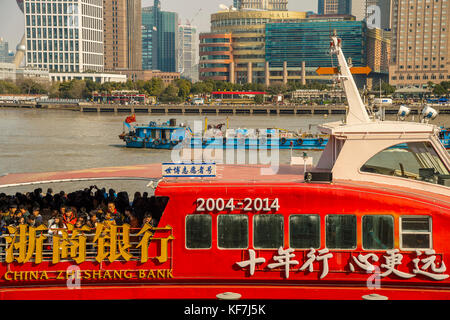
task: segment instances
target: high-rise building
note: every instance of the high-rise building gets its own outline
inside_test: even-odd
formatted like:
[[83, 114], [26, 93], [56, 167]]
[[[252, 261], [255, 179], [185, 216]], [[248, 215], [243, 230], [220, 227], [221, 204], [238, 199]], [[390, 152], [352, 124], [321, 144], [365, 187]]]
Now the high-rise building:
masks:
[[[297, 22], [306, 18], [306, 12], [280, 11], [252, 11], [222, 11], [211, 15], [211, 33], [200, 36], [200, 56], [199, 71], [201, 80], [220, 78], [227, 78], [227, 81], [242, 83], [265, 83], [265, 27], [266, 23], [275, 22]], [[208, 43], [208, 41], [215, 41], [215, 33], [220, 41], [228, 41], [228, 38], [231, 34], [231, 42], [213, 43]], [[232, 56], [230, 56], [229, 49], [230, 43], [232, 48]]]
[[143, 8], [142, 27], [144, 34], [142, 45], [142, 51], [145, 52], [145, 60], [143, 60], [143, 70], [159, 70], [167, 72], [178, 72], [178, 15], [177, 13], [161, 11], [161, 5], [159, 0], [154, 0], [154, 7], [149, 7]]
[[55, 0], [24, 0], [24, 7], [26, 50], [26, 65], [32, 67], [43, 68], [61, 72], [84, 72], [89, 70], [96, 71], [102, 71], [104, 67], [103, 34], [103, 5], [102, 0], [73, 0], [64, 2]]
[[138, 70], [142, 69], [142, 59], [141, 4], [141, 0], [103, 0], [104, 12], [103, 24], [104, 26], [104, 45], [105, 63], [104, 65], [106, 70]]
[[357, 21], [367, 20], [369, 26], [374, 25], [378, 28], [383, 29], [387, 29], [391, 27], [391, 4], [392, 0], [318, 0], [318, 15], [354, 15]]
[[0, 63], [8, 63], [12, 61], [12, 58], [9, 51], [9, 45], [7, 41], [6, 41], [2, 38], [0, 38]]
[[182, 77], [189, 79], [193, 81], [198, 81], [198, 67], [196, 67], [198, 63], [198, 40], [197, 28], [188, 24], [186, 25], [179, 25], [178, 38], [178, 59], [179, 71]]
[[392, 27], [391, 64], [389, 70], [390, 84], [401, 87], [410, 86], [425, 86], [429, 81], [436, 82], [440, 82], [446, 80], [450, 80], [450, 62], [449, 58], [450, 52], [449, 42], [450, 32], [450, 25], [449, 0], [393, 0]]
[[391, 29], [391, 14], [392, 0], [367, 0], [366, 5], [366, 19], [369, 29], [373, 25], [378, 28], [385, 30], [387, 29]]
[[143, 70], [150, 70], [157, 69], [157, 55], [156, 48], [155, 49], [155, 54], [153, 51], [153, 41], [155, 38], [155, 48], [157, 45], [156, 42], [157, 36], [156, 17], [155, 10], [154, 6], [142, 8], [142, 66]]
[[340, 0], [318, 0], [318, 11], [317, 11], [319, 15], [324, 15], [339, 14], [340, 8], [339, 9]]
[[288, 0], [233, 0], [233, 6], [238, 9], [253, 9], [268, 10], [283, 11], [287, 11]]
[[287, 62], [288, 66], [293, 67], [301, 67], [302, 62], [305, 62], [307, 66], [318, 67], [326, 67], [338, 65], [336, 58], [329, 55], [330, 30], [335, 30], [344, 44], [342, 48], [345, 56], [352, 59], [353, 66], [366, 66], [365, 38], [366, 32], [366, 26], [363, 21], [345, 20], [330, 21], [315, 19], [306, 19], [302, 22], [290, 23], [272, 23], [266, 24], [266, 43], [265, 47], [266, 53], [266, 60], [274, 67], [283, 67], [283, 63]]

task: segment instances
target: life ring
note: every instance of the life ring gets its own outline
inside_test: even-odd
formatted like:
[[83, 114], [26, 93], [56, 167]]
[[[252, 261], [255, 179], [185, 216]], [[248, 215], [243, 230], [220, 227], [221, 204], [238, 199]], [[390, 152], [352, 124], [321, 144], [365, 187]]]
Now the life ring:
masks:
[[162, 142], [162, 144], [167, 144], [167, 140], [165, 139], [163, 139]]
[[135, 142], [136, 140], [137, 142], [137, 138], [138, 137], [135, 136], [131, 137], [131, 141]]
[[174, 146], [178, 144], [180, 142], [173, 140], [171, 140], [170, 143], [173, 147]]
[[302, 145], [303, 143], [303, 139], [300, 138], [296, 140], [296, 141], [298, 145]]
[[158, 139], [155, 139], [153, 142], [153, 145], [157, 146], [162, 142]]
[[322, 145], [324, 141], [323, 138], [319, 138], [318, 141], [319, 144]]
[[280, 141], [282, 143], [280, 144], [285, 144], [286, 142], [286, 138], [282, 137]]

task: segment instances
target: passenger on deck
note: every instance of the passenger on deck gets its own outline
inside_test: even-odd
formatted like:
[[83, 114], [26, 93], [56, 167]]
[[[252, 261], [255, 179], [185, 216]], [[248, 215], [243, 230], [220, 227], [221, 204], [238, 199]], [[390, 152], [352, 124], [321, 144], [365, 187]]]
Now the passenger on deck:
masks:
[[97, 225], [99, 222], [96, 211], [91, 211], [89, 220], [87, 221], [86, 225], [92, 229], [94, 229], [98, 226]]
[[143, 222], [141, 227], [142, 227], [146, 224], [148, 224], [153, 227], [157, 227], [158, 224], [156, 220], [154, 220], [151, 214], [147, 213], [144, 217]]
[[63, 221], [66, 225], [69, 223], [73, 225], [75, 225], [77, 218], [72, 207], [67, 207], [65, 211], [66, 211], [63, 217]]
[[56, 235], [62, 235], [62, 229], [65, 229], [66, 227], [63, 221], [63, 220], [62, 216], [59, 215], [55, 217], [52, 225], [49, 225], [48, 232], [49, 238], [49, 242], [52, 243], [53, 241], [53, 236]]
[[139, 222], [137, 218], [135, 216], [133, 212], [133, 208], [131, 207], [127, 207], [124, 212], [125, 217], [124, 218], [123, 223], [125, 224], [129, 224], [132, 229], [139, 228]]
[[17, 205], [13, 204], [11, 204], [8, 210], [7, 209], [2, 219], [3, 223], [4, 226], [8, 226], [14, 224], [15, 222], [15, 213], [17, 210]]
[[113, 218], [111, 214], [109, 211], [105, 213], [105, 217], [104, 218], [103, 223], [106, 228], [110, 228], [112, 225], [116, 225], [116, 220], [115, 222], [114, 216]]
[[108, 205], [107, 212], [111, 217], [111, 218], [115, 220], [115, 224], [121, 225], [123, 222], [123, 218], [121, 214], [117, 210], [114, 202], [109, 202]]
[[19, 207], [19, 211], [20, 211], [22, 215], [20, 216], [23, 216], [26, 220], [30, 215], [30, 214], [26, 208], [25, 205], [20, 205]]
[[74, 226], [76, 227], [74, 228], [81, 228], [85, 225], [84, 220], [81, 216], [80, 218], [78, 218]]
[[38, 207], [34, 207], [32, 212], [32, 216], [35, 218], [35, 222], [37, 226], [41, 226], [39, 225], [43, 224], [43, 218], [41, 214], [40, 213], [40, 208]]
[[31, 227], [35, 228], [39, 225], [37, 225], [35, 216], [31, 215], [30, 215], [27, 220], [27, 223], [29, 227]]

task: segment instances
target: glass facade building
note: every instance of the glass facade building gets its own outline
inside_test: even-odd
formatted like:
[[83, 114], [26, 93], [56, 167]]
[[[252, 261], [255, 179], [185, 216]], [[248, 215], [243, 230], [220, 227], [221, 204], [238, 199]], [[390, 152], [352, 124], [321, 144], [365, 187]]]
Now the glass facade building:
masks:
[[142, 15], [143, 37], [142, 46], [143, 56], [142, 58], [144, 70], [158, 70], [166, 72], [178, 72], [178, 66], [177, 52], [178, 46], [178, 13], [161, 11], [160, 0], [155, 0], [153, 7], [147, 7], [142, 9]]
[[178, 14], [171, 12], [160, 12], [160, 15], [158, 19], [158, 23], [157, 27], [158, 31], [158, 69], [165, 72], [178, 72], [177, 52], [178, 50]]
[[[151, 70], [155, 68], [156, 70], [157, 61], [153, 62], [153, 39], [156, 38], [156, 24], [155, 20], [154, 7], [146, 7], [142, 9], [142, 66], [143, 70]], [[155, 58], [157, 56], [155, 53]]]
[[0, 38], [0, 63], [11, 62], [12, 59], [11, 58], [9, 55], [9, 47], [8, 42], [3, 40], [3, 38]]
[[271, 67], [283, 67], [283, 64], [286, 60], [288, 67], [301, 67], [302, 61], [305, 61], [307, 67], [323, 67], [338, 66], [337, 60], [328, 53], [330, 40], [330, 36], [335, 29], [343, 43], [343, 50], [346, 57], [351, 58], [354, 66], [366, 66], [366, 24], [362, 21], [324, 21], [306, 20], [305, 22], [289, 23], [270, 23], [266, 24], [266, 32], [265, 57]]

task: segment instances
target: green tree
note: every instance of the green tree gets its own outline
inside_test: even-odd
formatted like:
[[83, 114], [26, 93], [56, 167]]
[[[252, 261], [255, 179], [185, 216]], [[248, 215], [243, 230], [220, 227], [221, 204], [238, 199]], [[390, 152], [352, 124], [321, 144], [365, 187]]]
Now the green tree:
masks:
[[20, 80], [16, 83], [22, 93], [27, 94], [44, 94], [48, 93], [48, 84], [44, 84], [43, 82], [39, 82], [35, 81], [29, 78], [25, 78]]
[[256, 104], [262, 104], [264, 100], [264, 98], [262, 94], [257, 94], [259, 95], [255, 95], [254, 100]]
[[450, 81], [442, 81], [440, 84], [444, 89], [449, 90], [450, 88]]
[[159, 78], [152, 78], [151, 81], [151, 86], [150, 95], [158, 97], [163, 93], [165, 87], [164, 84], [163, 80]]
[[[394, 93], [396, 89], [395, 86], [390, 85], [390, 84], [385, 82], [381, 82], [381, 91], [383, 95], [390, 95]], [[378, 93], [380, 90], [380, 85], [378, 82], [371, 90]]]
[[184, 100], [187, 98], [191, 91], [191, 85], [192, 85], [190, 81], [185, 79], [177, 79], [175, 82], [175, 84], [178, 88], [179, 89], [178, 96]]
[[447, 94], [447, 89], [442, 86], [443, 85], [438, 84], [434, 85], [432, 93], [438, 96], [442, 96]]
[[60, 85], [59, 89], [60, 95], [61, 98], [70, 99], [77, 99], [88, 98], [89, 94], [86, 87], [86, 82], [82, 80], [72, 80], [66, 82], [60, 83]]
[[20, 88], [13, 82], [9, 80], [0, 80], [0, 93], [3, 94], [16, 94], [21, 93], [21, 88]]

